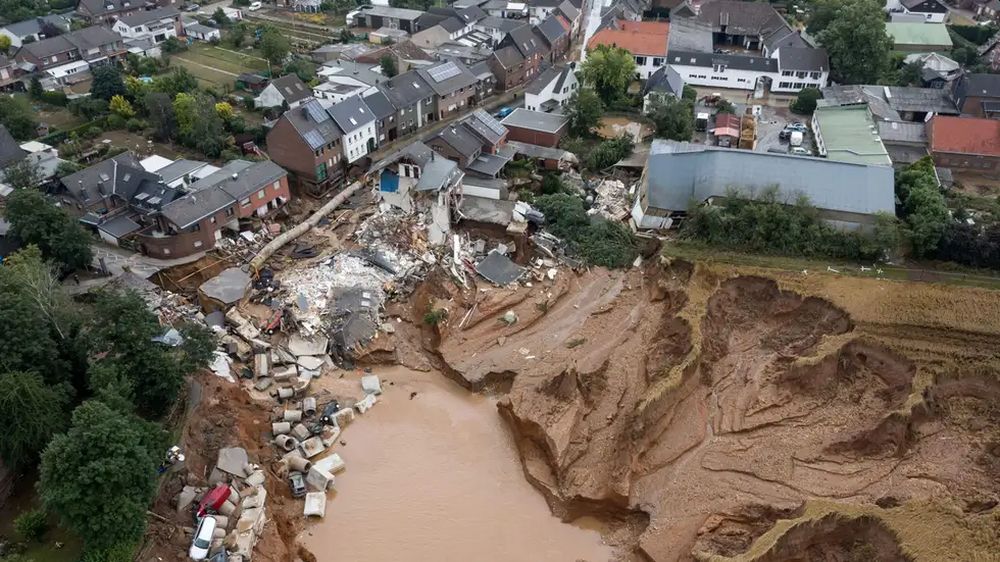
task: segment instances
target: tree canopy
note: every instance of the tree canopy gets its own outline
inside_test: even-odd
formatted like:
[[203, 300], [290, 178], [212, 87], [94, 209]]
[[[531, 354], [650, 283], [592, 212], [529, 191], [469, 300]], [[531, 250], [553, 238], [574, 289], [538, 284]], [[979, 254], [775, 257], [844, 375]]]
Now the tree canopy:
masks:
[[26, 99], [22, 97], [8, 96], [0, 96], [0, 124], [4, 125], [15, 139], [24, 141], [35, 137], [38, 124], [34, 113]]
[[110, 100], [115, 96], [123, 96], [128, 93], [123, 80], [120, 69], [117, 65], [109, 64], [96, 66], [92, 70], [93, 77], [90, 92], [92, 97], [105, 100]]
[[391, 78], [398, 74], [398, 69], [396, 60], [391, 54], [386, 54], [381, 57], [380, 62], [380, 66], [383, 75]]
[[66, 272], [86, 268], [92, 261], [92, 251], [90, 245], [90, 238], [78, 222], [67, 214], [64, 210], [54, 206], [47, 198], [35, 189], [17, 189], [9, 196], [6, 216], [11, 225], [11, 231], [23, 242], [36, 245], [41, 251], [44, 257], [56, 263]]
[[39, 373], [18, 371], [0, 373], [0, 422], [5, 429], [0, 435], [0, 457], [7, 466], [19, 468], [31, 464], [53, 435], [63, 430], [68, 420], [69, 395], [64, 385], [47, 385]]
[[658, 137], [680, 141], [690, 141], [694, 131], [693, 103], [687, 100], [668, 96], [654, 102], [650, 110], [649, 116], [655, 123]]
[[820, 89], [812, 87], [808, 87], [802, 89], [798, 94], [795, 100], [790, 104], [790, 108], [793, 112], [804, 115], [811, 115], [816, 109], [818, 100], [822, 97]]
[[892, 43], [885, 30], [885, 17], [881, 7], [870, 0], [845, 0], [844, 6], [837, 10], [836, 15], [818, 34], [819, 40], [828, 52], [833, 80], [843, 84], [868, 84], [877, 83], [888, 71]]
[[625, 96], [628, 86], [635, 77], [636, 67], [633, 55], [625, 49], [604, 45], [600, 45], [588, 52], [587, 58], [580, 68], [585, 82], [593, 87], [605, 105], [610, 106], [617, 100]]
[[271, 29], [264, 32], [260, 40], [260, 48], [264, 58], [268, 59], [272, 64], [282, 64], [290, 51], [290, 45], [288, 39], [279, 31], [275, 29]]
[[585, 136], [591, 134], [591, 130], [598, 125], [604, 110], [600, 97], [592, 90], [588, 88], [581, 88], [570, 97], [567, 113], [570, 130], [574, 135]]

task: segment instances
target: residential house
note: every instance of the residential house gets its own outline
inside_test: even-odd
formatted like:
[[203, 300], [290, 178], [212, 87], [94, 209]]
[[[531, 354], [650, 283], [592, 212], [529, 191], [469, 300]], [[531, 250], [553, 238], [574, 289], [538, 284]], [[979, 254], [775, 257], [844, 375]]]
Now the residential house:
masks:
[[547, 53], [547, 46], [542, 38], [534, 32], [530, 26], [521, 26], [508, 32], [498, 45], [489, 63], [497, 79], [498, 87], [504, 91], [528, 82], [538, 75], [540, 66]]
[[613, 27], [603, 29], [594, 34], [588, 43], [588, 50], [592, 50], [601, 45], [605, 45], [625, 49], [633, 55], [636, 65], [636, 75], [638, 79], [646, 80], [665, 63], [668, 49], [669, 24], [665, 22], [638, 22], [618, 20]]
[[371, 165], [369, 176], [377, 184], [379, 196], [382, 201], [407, 213], [420, 213], [426, 217], [428, 241], [435, 246], [445, 243], [450, 230], [452, 197], [460, 192], [464, 174], [454, 162], [442, 156], [421, 142], [417, 141]]
[[513, 19], [491, 15], [477, 22], [474, 26], [475, 30], [484, 32], [489, 35], [494, 44], [499, 43], [507, 33], [514, 29], [528, 25], [525, 20]]
[[556, 11], [563, 0], [526, 0], [529, 22], [532, 25], [538, 25]]
[[348, 165], [359, 160], [377, 148], [376, 115], [367, 105], [362, 98], [354, 96], [346, 99], [330, 107], [327, 111], [342, 132], [342, 141], [344, 160]]
[[901, 168], [912, 164], [928, 155], [928, 143], [925, 123], [919, 123], [903, 121], [877, 121], [878, 135], [885, 147], [894, 167]]
[[547, 147], [556, 147], [568, 130], [568, 118], [562, 115], [529, 110], [522, 108], [517, 108], [500, 122], [509, 130], [508, 139], [515, 141]]
[[821, 105], [814, 111], [811, 123], [818, 155], [837, 161], [862, 164], [891, 166], [892, 162], [878, 132], [878, 128], [867, 104], [862, 104], [829, 106]]
[[994, 74], [978, 73], [980, 74], [965, 74], [953, 83], [952, 95], [957, 107], [963, 115], [967, 115], [995, 119], [1000, 118], [1000, 75]]
[[388, 77], [382, 74], [378, 64], [370, 64], [338, 59], [325, 64], [317, 70], [317, 75], [323, 82], [313, 88], [314, 98], [328, 100], [335, 103], [353, 95], [365, 96], [375, 92], [377, 85], [387, 81]]
[[436, 120], [437, 110], [435, 91], [415, 69], [399, 75], [380, 85], [379, 89], [389, 100], [397, 112], [395, 124], [390, 127], [386, 133], [387, 138], [391, 141], [419, 130], [431, 122]]
[[746, 2], [739, 0], [711, 0], [702, 5], [696, 15], [697, 20], [710, 26], [712, 33], [712, 43], [721, 47], [732, 46], [751, 51], [762, 51], [769, 36], [790, 29], [789, 25], [770, 3]]
[[955, 101], [947, 90], [932, 88], [899, 87], [868, 85], [854, 85], [850, 86], [833, 86], [821, 89], [824, 99], [823, 103], [827, 105], [852, 105], [866, 102], [875, 120], [924, 122], [930, 114], [956, 115], [960, 113]]
[[540, 76], [531, 83], [525, 91], [524, 107], [529, 110], [535, 111], [563, 113], [573, 94], [577, 92], [579, 85], [575, 73], [575, 62], [562, 67], [551, 67], [543, 72]]
[[484, 60], [469, 67], [470, 71], [477, 79], [475, 102], [477, 105], [491, 95], [496, 89], [496, 77], [490, 67], [488, 60]]
[[581, 24], [582, 20], [580, 9], [569, 0], [563, 0], [559, 5], [554, 13], [561, 16], [570, 23], [571, 38], [576, 38], [581, 34], [582, 30]]
[[300, 106], [285, 112], [268, 132], [266, 141], [268, 153], [273, 161], [292, 173], [296, 188], [302, 192], [315, 196], [319, 196], [343, 185], [344, 175], [343, 133], [325, 108], [316, 100], [309, 100]]
[[59, 85], [75, 83], [88, 77], [90, 66], [116, 62], [125, 56], [126, 50], [125, 45], [120, 35], [104, 27], [94, 26], [24, 45], [15, 56], [15, 60], [22, 65], [43, 73], [48, 82]]
[[932, 118], [927, 125], [927, 134], [930, 153], [936, 166], [973, 172], [994, 173], [1000, 169], [1000, 121], [995, 119], [943, 116], [938, 115]]
[[422, 29], [418, 23], [419, 18], [426, 12], [415, 10], [376, 5], [362, 8], [355, 16], [354, 20], [357, 26], [370, 29], [377, 29], [385, 27], [391, 29], [399, 29], [411, 34], [417, 33]]
[[169, 38], [183, 34], [179, 11], [172, 7], [141, 11], [128, 15], [116, 17], [112, 30], [119, 34], [126, 40], [148, 40], [155, 44], [161, 43]]
[[255, 99], [255, 107], [262, 108], [283, 107], [294, 108], [313, 97], [313, 91], [301, 81], [296, 74], [292, 73], [280, 77], [271, 81]]
[[682, 98], [685, 83], [683, 78], [672, 65], [666, 65], [661, 67], [649, 77], [644, 84], [642, 92], [643, 98], [643, 113], [649, 113], [653, 105], [658, 101], [664, 101], [667, 97]]
[[904, 60], [904, 64], [920, 64], [921, 85], [925, 87], [942, 89], [950, 86], [952, 82], [962, 76], [962, 67], [958, 62], [937, 53], [919, 53], [908, 55]]
[[377, 144], [380, 145], [395, 138], [389, 139], [390, 132], [398, 129], [396, 110], [384, 92], [377, 90], [375, 92], [364, 97], [364, 103], [371, 109], [376, 121], [376, 128]]
[[451, 124], [426, 141], [428, 145], [440, 154], [456, 162], [460, 168], [483, 177], [496, 177], [512, 156], [503, 150], [509, 131], [498, 121], [482, 110], [477, 110], [470, 115]]
[[937, 51], [951, 51], [953, 44], [948, 29], [943, 23], [889, 22], [885, 24], [887, 35], [893, 40], [893, 49], [898, 52], [911, 53], [917, 52], [922, 53]]
[[429, 65], [434, 63], [436, 59], [409, 40], [405, 40], [371, 51], [362, 54], [353, 58], [354, 62], [365, 64], [378, 65], [385, 56], [393, 58], [396, 63], [398, 73], [402, 73], [416, 67]]
[[457, 61], [446, 61], [433, 66], [417, 69], [417, 73], [421, 75], [437, 96], [437, 118], [444, 119], [454, 114], [463, 112], [475, 103], [476, 90], [478, 81], [467, 66]]
[[894, 175], [891, 167], [838, 162], [833, 160], [737, 149], [728, 149], [659, 139], [654, 140], [631, 213], [634, 226], [640, 229], [667, 229], [679, 226], [689, 212], [691, 203], [725, 204], [725, 199], [733, 190], [750, 197], [776, 187], [780, 199], [793, 205], [801, 195], [805, 195], [823, 220], [840, 228], [852, 230], [873, 228], [879, 213], [895, 214]]
[[434, 49], [447, 42], [457, 40], [461, 37], [474, 31], [476, 23], [488, 16], [478, 5], [465, 8], [457, 8], [453, 7], [433, 7], [418, 20], [418, 24], [421, 30], [412, 36], [412, 41], [420, 47]]
[[147, 4], [146, 0], [80, 0], [76, 8], [76, 14], [93, 24], [103, 24], [112, 25], [116, 18], [132, 15], [146, 9]]
[[[476, 31], [472, 34], [464, 36], [453, 42], [446, 42], [431, 50], [438, 60], [458, 60], [467, 65], [471, 65], [488, 60], [493, 52], [493, 41], [483, 32]], [[479, 37], [475, 41], [469, 40], [473, 34]]]
[[19, 78], [24, 72], [13, 58], [0, 54], [0, 90], [15, 89], [22, 88]]
[[548, 61], [553, 64], [562, 59], [566, 56], [570, 45], [570, 23], [560, 16], [555, 15], [551, 15], [536, 26], [536, 31], [544, 40], [548, 46]]
[[215, 40], [217, 41], [221, 39], [221, 30], [217, 28], [198, 23], [195, 23], [186, 25], [184, 31], [187, 37], [207, 42]]
[[508, 0], [488, 0], [484, 3], [480, 4], [480, 8], [484, 10], [491, 17], [506, 19], [526, 20], [528, 16], [528, 6], [523, 2], [515, 2]]
[[496, 85], [499, 91], [505, 91], [516, 87], [528, 81], [527, 73], [531, 68], [517, 49], [513, 45], [496, 49], [487, 62], [497, 81]]
[[949, 7], [939, 0], [887, 0], [886, 9], [891, 12], [901, 12], [905, 14], [917, 16], [924, 22], [931, 23], [944, 23], [949, 11]]
[[[142, 168], [148, 172], [153, 172], [159, 176], [163, 183], [170, 187], [180, 189], [187, 189], [193, 184], [216, 172], [221, 169], [206, 162], [186, 159], [180, 159], [175, 161], [155, 155], [139, 161]], [[159, 165], [165, 160], [166, 165]]]
[[363, 43], [349, 43], [345, 44], [341, 44], [323, 45], [311, 51], [310, 56], [314, 62], [320, 64], [338, 59], [347, 60], [353, 60], [362, 55], [379, 49], [381, 47]]
[[0, 34], [8, 37], [11, 41], [11, 48], [19, 48], [26, 42], [35, 42], [46, 38], [45, 29], [51, 26], [51, 30], [59, 32], [51, 35], [56, 35], [70, 31], [70, 18], [64, 15], [53, 14], [33, 18], [9, 24], [0, 29]]

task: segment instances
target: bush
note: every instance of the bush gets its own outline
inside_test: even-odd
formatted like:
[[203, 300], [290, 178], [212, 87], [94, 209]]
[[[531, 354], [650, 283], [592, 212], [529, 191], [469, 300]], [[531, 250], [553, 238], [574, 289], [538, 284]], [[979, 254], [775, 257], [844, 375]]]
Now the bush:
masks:
[[43, 91], [40, 95], [38, 99], [43, 102], [51, 105], [60, 106], [66, 106], [68, 102], [68, 99], [66, 94], [60, 91]]
[[425, 324], [432, 326], [436, 326], [446, 319], [448, 316], [448, 311], [445, 309], [430, 309], [424, 316], [423, 320]]
[[612, 268], [625, 267], [631, 264], [638, 254], [638, 248], [631, 231], [620, 224], [609, 221], [601, 217], [589, 217], [584, 209], [582, 200], [578, 196], [562, 193], [536, 197], [534, 205], [544, 213], [549, 231], [569, 243], [571, 249], [590, 264]]
[[139, 132], [145, 128], [145, 124], [142, 120], [135, 118], [127, 120], [126, 125], [127, 129], [131, 132]]
[[815, 110], [817, 106], [817, 101], [823, 96], [818, 88], [809, 87], [801, 90], [798, 95], [795, 101], [790, 104], [790, 109], [795, 113], [806, 115], [811, 115]]
[[[110, 114], [106, 120], [108, 130], [112, 130], [125, 129], [127, 122], [126, 118], [120, 115], [114, 114]], [[98, 136], [100, 133], [98, 131]]]
[[594, 149], [586, 158], [586, 166], [593, 171], [600, 171], [613, 165], [630, 154], [634, 146], [632, 141], [628, 136], [624, 135], [616, 139], [607, 140], [603, 142]]
[[90, 127], [84, 131], [84, 136], [87, 138], [95, 138], [101, 135], [103, 132], [102, 128], [96, 125]]
[[14, 528], [26, 541], [38, 543], [48, 528], [47, 514], [41, 510], [37, 509], [22, 513], [14, 520]]

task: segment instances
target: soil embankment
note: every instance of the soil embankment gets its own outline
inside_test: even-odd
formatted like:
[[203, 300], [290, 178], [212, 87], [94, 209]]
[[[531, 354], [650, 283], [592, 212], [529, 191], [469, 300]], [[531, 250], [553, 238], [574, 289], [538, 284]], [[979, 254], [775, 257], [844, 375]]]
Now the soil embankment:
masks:
[[[1000, 486], [1000, 422], [996, 303], [971, 308], [961, 319], [943, 304], [964, 297], [989, 303], [980, 290], [959, 289], [945, 298], [935, 287], [870, 280], [846, 282], [870, 286], [856, 295], [822, 277], [812, 286], [805, 280], [732, 275], [705, 267], [676, 264], [623, 272], [560, 273], [555, 281], [524, 288], [452, 295], [457, 304], [447, 325], [440, 327], [435, 349], [449, 374], [473, 390], [500, 382], [509, 390], [498, 406], [514, 431], [528, 479], [544, 493], [555, 513], [567, 519], [596, 514], [622, 529], [624, 555], [658, 561], [701, 559], [807, 560], [809, 552], [831, 552], [835, 560], [907, 560], [949, 538], [914, 535], [894, 507], [923, 501], [949, 506], [968, 533], [951, 546], [956, 561], [996, 550], [1000, 537], [980, 530], [993, 516]], [[807, 516], [816, 501], [843, 505], [850, 515]], [[969, 335], [964, 341], [993, 341], [992, 349], [966, 348], [953, 335], [957, 328]], [[904, 291], [925, 316], [886, 304], [897, 302]], [[510, 309], [519, 317], [511, 326], [498, 320]], [[753, 549], [766, 533], [769, 547]]]

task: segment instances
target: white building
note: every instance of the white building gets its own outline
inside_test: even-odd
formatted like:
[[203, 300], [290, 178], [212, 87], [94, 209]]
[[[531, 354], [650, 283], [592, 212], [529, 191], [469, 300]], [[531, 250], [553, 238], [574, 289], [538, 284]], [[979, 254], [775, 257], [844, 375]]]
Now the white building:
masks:
[[221, 30], [198, 23], [186, 25], [185, 30], [187, 37], [204, 41], [221, 40]]
[[562, 113], [568, 104], [571, 97], [578, 89], [579, 85], [572, 66], [552, 67], [544, 72], [529, 85], [525, 92], [524, 107], [529, 110], [536, 111]]
[[327, 111], [343, 133], [342, 138], [342, 144], [344, 156], [348, 163], [354, 162], [375, 150], [378, 144], [374, 111], [370, 109], [361, 97], [352, 96], [332, 106]]
[[286, 103], [289, 108], [294, 108], [313, 96], [312, 90], [307, 86], [294, 74], [288, 74], [272, 81], [255, 99], [255, 107], [260, 108], [283, 107]]
[[949, 10], [948, 6], [939, 0], [887, 0], [885, 9], [891, 13], [901, 13], [918, 17], [926, 23], [944, 23], [947, 17]]
[[825, 50], [806, 47], [782, 47], [767, 57], [762, 55], [722, 54], [695, 52], [671, 51], [667, 62], [683, 79], [687, 85], [759, 91], [763, 95], [764, 88], [777, 93], [796, 93], [806, 87], [822, 88], [827, 85], [829, 78], [829, 61]]
[[181, 32], [180, 15], [175, 8], [168, 7], [145, 11], [140, 11], [134, 14], [118, 18], [113, 25], [112, 29], [126, 39], [149, 39], [155, 44], [161, 43], [171, 37], [177, 37]]

